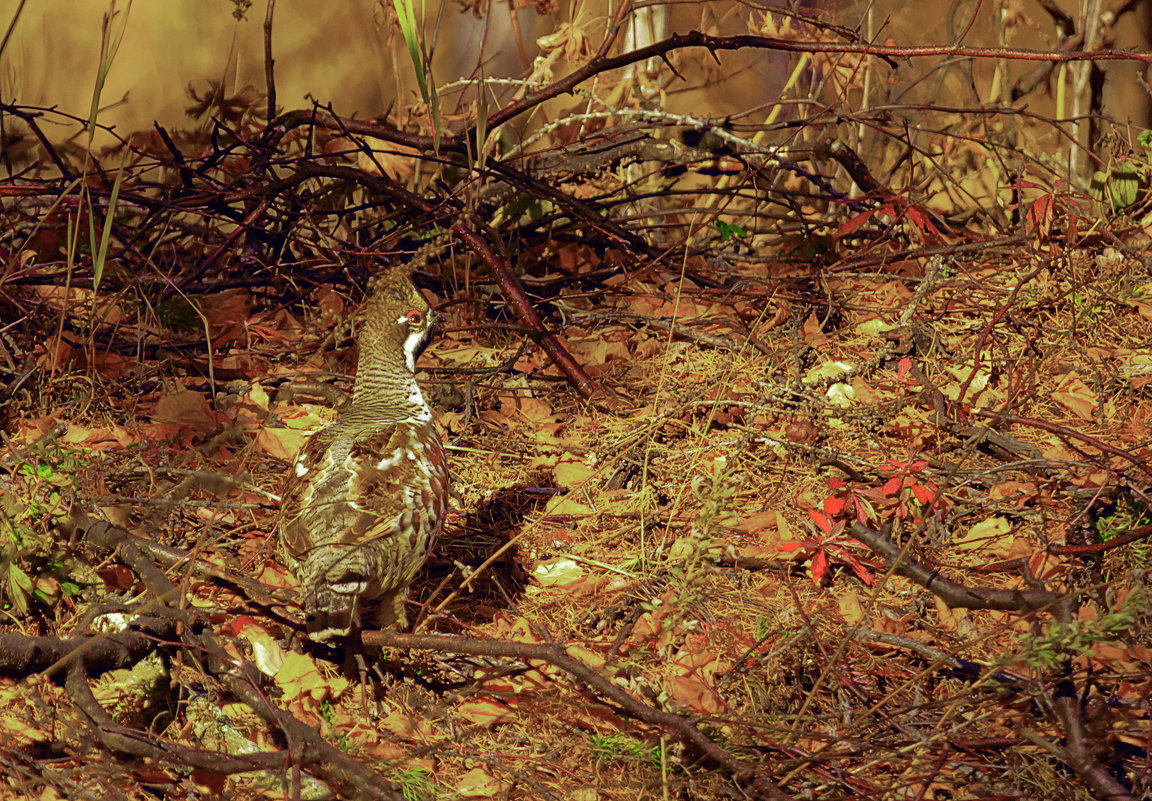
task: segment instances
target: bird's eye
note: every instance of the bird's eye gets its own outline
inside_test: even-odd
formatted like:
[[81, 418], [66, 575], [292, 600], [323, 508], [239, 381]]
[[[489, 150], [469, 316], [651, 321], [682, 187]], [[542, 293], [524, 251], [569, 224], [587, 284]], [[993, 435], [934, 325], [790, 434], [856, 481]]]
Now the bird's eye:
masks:
[[422, 323], [424, 316], [422, 312], [418, 310], [412, 310], [406, 313], [405, 318], [411, 324], [418, 324]]

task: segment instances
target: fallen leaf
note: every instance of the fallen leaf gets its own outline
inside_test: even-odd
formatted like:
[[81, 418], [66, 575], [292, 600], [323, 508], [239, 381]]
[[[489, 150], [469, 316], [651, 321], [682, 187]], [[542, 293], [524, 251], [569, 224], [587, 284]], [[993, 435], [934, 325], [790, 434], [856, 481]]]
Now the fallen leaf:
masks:
[[308, 656], [288, 651], [284, 656], [282, 666], [274, 678], [276, 683], [282, 690], [284, 701], [290, 701], [305, 694], [319, 700], [327, 694], [328, 689], [321, 676], [315, 662]]
[[126, 447], [137, 442], [139, 438], [121, 425], [113, 425], [105, 427], [93, 428], [70, 424], [66, 433], [60, 438], [61, 442], [71, 444], [84, 445], [87, 449], [100, 451]]
[[254, 443], [257, 450], [284, 461], [293, 462], [309, 436], [304, 432], [299, 430], [280, 428], [270, 428], [264, 427], [257, 431]]
[[571, 584], [583, 578], [586, 573], [582, 567], [570, 559], [559, 558], [540, 562], [533, 571], [533, 577], [542, 586], [551, 586]]
[[751, 533], [777, 528], [778, 523], [778, 515], [776, 511], [763, 511], [746, 518], [736, 524], [734, 528]]
[[585, 464], [583, 458], [571, 453], [563, 453], [553, 469], [554, 476], [558, 485], [564, 487], [574, 487], [587, 481], [595, 475], [595, 470]]
[[470, 721], [475, 724], [487, 727], [492, 727], [504, 723], [509, 722], [515, 718], [513, 710], [504, 704], [494, 699], [477, 698], [457, 705], [457, 712]]
[[246, 290], [234, 289], [215, 294], [210, 298], [203, 298], [199, 304], [207, 321], [214, 346], [225, 342], [243, 342], [246, 338], [247, 324], [251, 308], [251, 296]]
[[545, 515], [550, 516], [591, 516], [596, 514], [596, 510], [568, 496], [557, 495], [550, 498], [545, 508]]
[[725, 705], [722, 699], [703, 681], [695, 676], [685, 675], [668, 677], [665, 683], [669, 696], [685, 705], [693, 711], [702, 714], [716, 714], [724, 711]]
[[953, 539], [953, 544], [963, 550], [973, 550], [989, 547], [993, 542], [1011, 531], [1011, 524], [1006, 518], [996, 516], [988, 518], [974, 525], [965, 533]]
[[1099, 406], [1098, 396], [1077, 375], [1070, 373], [1062, 378], [1057, 387], [1051, 394], [1052, 399], [1068, 410], [1085, 420], [1091, 420], [1095, 418], [1095, 413]]
[[456, 791], [460, 796], [470, 798], [492, 798], [503, 797], [509, 785], [488, 773], [483, 768], [477, 767], [464, 774], [457, 782]]
[[603, 655], [597, 652], [579, 645], [574, 644], [567, 646], [566, 651], [567, 655], [595, 669], [600, 669], [605, 665], [606, 661]]
[[864, 619], [864, 615], [861, 603], [857, 593], [853, 590], [849, 589], [842, 593], [837, 599], [837, 601], [840, 613], [846, 623], [850, 625], [854, 625], [859, 623]]
[[185, 426], [198, 433], [204, 434], [212, 432], [217, 426], [207, 398], [201, 393], [189, 390], [180, 390], [160, 397], [153, 410], [151, 418], [154, 422], [175, 424]]

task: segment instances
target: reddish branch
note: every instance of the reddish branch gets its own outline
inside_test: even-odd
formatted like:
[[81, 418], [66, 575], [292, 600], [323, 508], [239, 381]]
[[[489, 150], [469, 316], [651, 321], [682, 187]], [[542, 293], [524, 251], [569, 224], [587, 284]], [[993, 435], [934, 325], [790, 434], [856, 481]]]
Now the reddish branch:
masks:
[[[485, 162], [483, 168], [515, 188], [530, 195], [552, 201], [565, 213], [603, 234], [614, 244], [645, 253], [650, 249], [645, 241], [602, 214], [597, 209], [506, 163], [489, 157]], [[296, 126], [313, 125], [349, 135], [368, 136], [430, 153], [435, 149], [433, 139], [403, 132], [384, 122], [367, 122], [341, 117], [324, 110], [300, 111], [287, 112], [276, 121], [274, 127], [282, 132]], [[457, 163], [467, 150], [463, 134], [440, 141], [439, 153], [455, 154]], [[420, 207], [422, 197], [408, 192], [405, 205]], [[348, 167], [336, 167], [341, 170], [359, 172]], [[435, 161], [437, 157], [422, 156]]]
[[[1044, 589], [1012, 590], [967, 587], [944, 577], [937, 572], [909, 558], [902, 548], [882, 533], [856, 522], [851, 529], [852, 536], [864, 543], [891, 563], [894, 572], [907, 578], [928, 590], [952, 607], [1014, 611], [1023, 614], [1048, 610], [1059, 622], [1068, 623], [1075, 618], [1074, 596], [1064, 596]], [[1030, 733], [1024, 735], [1046, 748], [1069, 767], [1100, 798], [1112, 801], [1134, 801], [1134, 796], [1114, 778], [1099, 758], [1100, 740], [1090, 735], [1084, 717], [1080, 695], [1072, 681], [1066, 676], [1057, 683], [1050, 701], [1064, 735], [1064, 745], [1057, 745]]]
[[[498, 282], [504, 295], [511, 304], [517, 315], [579, 393], [585, 397], [591, 397], [600, 389], [584, 369], [571, 355], [557, 336], [549, 330], [535, 309], [520, 283], [512, 273], [504, 259], [497, 255], [486, 238], [461, 221], [451, 225], [451, 230], [484, 262]], [[411, 206], [430, 216], [442, 212], [438, 206], [411, 193], [384, 176], [370, 176], [351, 168], [326, 167], [307, 170], [312, 174], [321, 173], [342, 175], [352, 180], [379, 188], [391, 195], [404, 198]]]
[[707, 48], [711, 53], [752, 48], [804, 53], [835, 53], [869, 55], [882, 58], [894, 64], [893, 59], [939, 56], [1041, 61], [1054, 62], [1129, 60], [1152, 64], [1152, 54], [1127, 51], [1078, 51], [1058, 52], [1002, 48], [986, 48], [946, 45], [919, 47], [903, 47], [868, 44], [798, 41], [751, 35], [731, 36], [712, 36], [699, 31], [690, 31], [633, 51], [610, 57], [596, 57], [567, 76], [506, 106], [489, 117], [486, 129], [491, 130], [547, 100], [572, 91], [581, 83], [601, 73], [657, 57], [662, 58], [675, 50], [697, 47]]
[[534, 336], [579, 393], [585, 397], [592, 397], [600, 389], [583, 368], [571, 355], [556, 335], [548, 330], [543, 320], [536, 311], [520, 283], [510, 271], [504, 259], [497, 255], [484, 237], [462, 223], [457, 223], [451, 228], [484, 262], [497, 280], [505, 296], [512, 305], [521, 321], [530, 328]]
[[1104, 442], [1097, 438], [1060, 425], [1044, 421], [971, 406], [965, 404], [961, 407], [969, 414], [1013, 424], [1023, 425], [1047, 431], [1069, 439], [1077, 440], [1110, 455], [1115, 456], [1132, 464], [1146, 474], [1152, 476], [1152, 469], [1143, 458]]
[[1064, 731], [1064, 744], [1058, 745], [1036, 738], [1036, 742], [1042, 745], [1072, 769], [1093, 792], [1096, 798], [1106, 801], [1135, 801], [1135, 796], [1116, 780], [1098, 757], [1102, 743], [1088, 731], [1084, 718], [1081, 699], [1072, 682], [1066, 679], [1056, 687], [1053, 700], [1054, 711]]
[[66, 685], [69, 695], [95, 728], [101, 741], [110, 749], [150, 759], [179, 762], [199, 769], [222, 775], [250, 772], [256, 770], [281, 771], [284, 766], [283, 755], [276, 753], [255, 753], [239, 756], [221, 752], [190, 748], [119, 724], [104, 709], [96, 698], [89, 684], [82, 665], [76, 664], [69, 668]]
[[1122, 546], [1138, 540], [1152, 536], [1152, 525], [1145, 525], [1134, 530], [1114, 537], [1105, 542], [1083, 545], [1051, 545], [1046, 548], [1046, 552], [1057, 555], [1096, 555]]
[[[941, 56], [1033, 61], [1056, 63], [1126, 60], [1152, 64], [1152, 53], [1120, 50], [1092, 51], [1047, 51], [1024, 49], [971, 47], [954, 45], [906, 47], [844, 42], [797, 41], [750, 35], [732, 36], [713, 36], [697, 30], [671, 36], [648, 46], [614, 56], [599, 54], [566, 76], [494, 112], [487, 120], [486, 129], [490, 131], [553, 98], [570, 93], [582, 83], [602, 73], [632, 65], [653, 58], [665, 59], [669, 53], [685, 48], [707, 48], [710, 52], [761, 49], [803, 53], [833, 53], [867, 55], [883, 58], [895, 67], [894, 60]], [[433, 138], [409, 134], [385, 123], [344, 120], [321, 111], [298, 110], [282, 115], [270, 123], [269, 127], [283, 129], [312, 124], [371, 136], [425, 151], [434, 151], [436, 143]], [[465, 141], [476, 136], [473, 129], [442, 139], [440, 145], [447, 150], [463, 151]]]
[[258, 203], [245, 217], [224, 239], [205, 260], [201, 262], [193, 272], [179, 280], [178, 285], [182, 288], [188, 288], [216, 264], [225, 253], [232, 249], [238, 239], [243, 235], [251, 231], [267, 212], [271, 203], [270, 199], [266, 198]]
[[95, 673], [129, 667], [153, 652], [162, 642], [175, 636], [176, 622], [167, 619], [146, 618], [135, 621], [137, 630], [118, 633], [68, 638], [34, 637], [15, 634], [0, 634], [0, 676], [22, 677], [47, 670], [54, 665], [82, 661], [86, 668]]

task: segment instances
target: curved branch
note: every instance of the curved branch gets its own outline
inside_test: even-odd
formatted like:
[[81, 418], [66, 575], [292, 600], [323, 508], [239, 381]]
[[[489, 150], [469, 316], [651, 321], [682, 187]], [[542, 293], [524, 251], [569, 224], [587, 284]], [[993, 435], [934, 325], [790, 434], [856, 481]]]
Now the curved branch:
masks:
[[[403, 801], [403, 795], [394, 785], [323, 739], [319, 732], [273, 704], [260, 689], [260, 674], [252, 665], [229, 654], [217, 638], [207, 633], [194, 633], [186, 625], [182, 631], [184, 643], [208, 655], [214, 668], [233, 694], [249, 706], [269, 724], [283, 731], [291, 744], [300, 746], [290, 751], [288, 764], [280, 755], [281, 765], [296, 763], [323, 781], [341, 786], [351, 797], [368, 801]], [[116, 550], [159, 600], [179, 595], [179, 588], [135, 546], [132, 535], [118, 527], [84, 514], [78, 514], [72, 524], [90, 540], [106, 550]], [[133, 732], [130, 753], [139, 753], [139, 749], [152, 748], [168, 754], [167, 746], [152, 736], [142, 743]], [[128, 744], [121, 739], [125, 732], [117, 730], [110, 733], [109, 747]], [[74, 683], [69, 688], [80, 699], [84, 698], [84, 687]], [[100, 723], [100, 712], [89, 708], [96, 721]], [[101, 731], [108, 734], [101, 722]], [[171, 610], [176, 614], [191, 615]]]
[[234, 774], [259, 770], [279, 772], [284, 769], [284, 756], [274, 752], [238, 755], [192, 748], [159, 738], [118, 724], [101, 705], [93, 692], [81, 665], [74, 664], [69, 668], [65, 687], [69, 696], [89, 721], [101, 741], [110, 749], [146, 758], [171, 761], [220, 774]]
[[983, 58], [1055, 62], [1126, 60], [1152, 64], [1152, 53], [1125, 51], [1078, 51], [1056, 52], [1023, 49], [966, 47], [949, 45], [914, 47], [904, 47], [867, 44], [786, 40], [756, 35], [712, 36], [697, 30], [681, 34], [675, 34], [660, 42], [615, 56], [594, 58], [567, 76], [499, 110], [488, 118], [486, 130], [491, 130], [549, 99], [571, 92], [581, 83], [601, 73], [665, 55], [679, 49], [702, 47], [712, 52], [748, 49], [762, 49], [802, 53], [833, 53], [871, 55], [883, 59], [891, 66], [898, 66], [894, 60], [933, 56]]
[[884, 534], [856, 522], [850, 529], [851, 536], [866, 545], [893, 565], [894, 572], [910, 580], [931, 592], [953, 608], [1000, 610], [1027, 613], [1050, 611], [1060, 620], [1071, 619], [1071, 598], [1045, 589], [1030, 590], [989, 588], [971, 588], [948, 579], [937, 571], [909, 558], [902, 548]]
[[567, 654], [562, 646], [556, 645], [477, 639], [459, 636], [402, 634], [390, 631], [363, 632], [364, 644], [472, 655], [506, 657], [546, 662], [562, 670], [613, 701], [636, 718], [671, 732], [683, 742], [727, 769], [735, 779], [747, 781], [758, 797], [775, 801], [785, 801], [789, 797], [752, 763], [738, 759], [698, 729], [692, 719], [654, 708], [638, 701], [599, 672]]

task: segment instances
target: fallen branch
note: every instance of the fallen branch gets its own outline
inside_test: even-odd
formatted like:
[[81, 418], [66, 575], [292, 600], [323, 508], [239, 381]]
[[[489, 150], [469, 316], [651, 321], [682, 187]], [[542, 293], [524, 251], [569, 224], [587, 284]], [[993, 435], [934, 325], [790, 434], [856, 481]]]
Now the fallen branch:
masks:
[[484, 640], [458, 636], [402, 634], [389, 631], [363, 633], [364, 644], [398, 648], [428, 650], [449, 653], [502, 657], [541, 661], [557, 667], [614, 702], [631, 715], [645, 722], [670, 732], [689, 747], [724, 767], [737, 782], [746, 782], [758, 797], [772, 801], [784, 801], [789, 797], [753, 764], [736, 757], [701, 731], [692, 719], [654, 708], [637, 700], [595, 669], [568, 655], [560, 645]]

